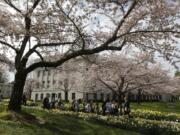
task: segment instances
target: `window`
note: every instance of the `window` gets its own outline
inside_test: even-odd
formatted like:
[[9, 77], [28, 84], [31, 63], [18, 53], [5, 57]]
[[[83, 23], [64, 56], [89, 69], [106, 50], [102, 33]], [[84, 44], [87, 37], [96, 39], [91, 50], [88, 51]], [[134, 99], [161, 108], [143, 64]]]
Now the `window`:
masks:
[[48, 93], [46, 93], [46, 97], [50, 97], [50, 94]]
[[58, 98], [61, 99], [61, 93], [58, 93]]
[[40, 71], [38, 71], [37, 74], [37, 78], [41, 77], [40, 76]]
[[43, 89], [45, 86], [45, 81], [41, 82], [43, 83]]
[[41, 100], [43, 100], [43, 93], [41, 93]]
[[56, 84], [56, 80], [53, 80], [53, 85]]
[[35, 95], [35, 100], [38, 100], [38, 94]]
[[75, 93], [72, 93], [72, 100], [76, 99], [75, 98]]

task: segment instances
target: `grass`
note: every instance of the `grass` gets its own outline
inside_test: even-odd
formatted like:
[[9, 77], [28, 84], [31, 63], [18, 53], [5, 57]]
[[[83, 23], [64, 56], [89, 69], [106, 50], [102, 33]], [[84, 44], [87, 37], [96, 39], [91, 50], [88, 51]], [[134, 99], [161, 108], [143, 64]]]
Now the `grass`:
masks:
[[[49, 112], [41, 110], [29, 109], [23, 109], [24, 114], [22, 114], [22, 116], [15, 117], [12, 113], [5, 111], [7, 107], [7, 100], [6, 102], [0, 103], [0, 135], [54, 135], [141, 135], [141, 134], [134, 132], [129, 131], [120, 129], [118, 128], [112, 127], [95, 122], [96, 121], [85, 120], [78, 118], [61, 114], [56, 114]], [[140, 109], [151, 110], [170, 113], [180, 113], [180, 102], [173, 103], [157, 102], [148, 102], [144, 103], [141, 103], [139, 106], [136, 102], [131, 104], [132, 109]], [[31, 117], [33, 116], [37, 116], [35, 118]]]
[[7, 106], [1, 103], [0, 104], [0, 135], [141, 135], [138, 133], [132, 132], [130, 131], [122, 130], [118, 128], [115, 128], [92, 121], [89, 121], [78, 118], [68, 116], [60, 114], [55, 114], [45, 111], [42, 110], [24, 109], [23, 110], [25, 114], [28, 112], [28, 114], [35, 115], [37, 119], [28, 120], [23, 118], [22, 114], [22, 118], [18, 117], [13, 118], [15, 117], [10, 113], [5, 111], [6, 107]]
[[142, 109], [156, 111], [171, 113], [180, 113], [180, 102], [172, 102], [174, 103], [166, 102], [144, 102], [139, 105], [136, 103], [132, 103], [131, 107], [133, 108], [131, 109]]

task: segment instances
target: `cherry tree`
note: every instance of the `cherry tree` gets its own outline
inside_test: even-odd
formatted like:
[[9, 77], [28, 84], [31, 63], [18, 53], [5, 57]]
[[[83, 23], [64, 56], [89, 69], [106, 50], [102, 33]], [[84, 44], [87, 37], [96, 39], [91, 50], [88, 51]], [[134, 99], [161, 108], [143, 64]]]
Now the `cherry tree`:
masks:
[[[34, 70], [41, 67], [57, 67], [69, 60], [78, 56], [89, 55], [107, 50], [120, 51], [124, 48], [130, 46], [136, 47], [149, 52], [153, 52], [157, 51], [159, 52], [168, 58], [172, 55], [172, 51], [174, 51], [175, 47], [173, 43], [175, 40], [174, 36], [178, 37], [179, 31], [176, 20], [179, 14], [179, 0], [169, 0], [171, 1], [161, 0], [157, 1], [151, 0], [95, 0], [87, 0], [83, 1], [73, 0], [22, 0], [23, 1], [15, 0], [1, 0], [0, 3], [0, 45], [0, 53], [7, 56], [13, 60], [14, 66], [16, 70], [13, 90], [9, 105], [9, 110], [17, 111], [21, 110], [21, 103], [24, 86], [27, 76], [30, 73]], [[30, 64], [28, 60], [32, 60], [33, 56], [39, 57], [41, 61], [35, 61]], [[52, 59], [47, 59], [47, 57], [52, 57], [57, 56]]]
[[142, 90], [145, 92], [151, 93], [151, 94], [156, 92], [160, 93], [165, 92], [164, 86], [169, 82], [170, 78], [167, 74], [167, 71], [161, 69], [159, 65], [155, 64], [152, 64], [152, 62], [149, 56], [149, 55], [142, 54], [140, 55], [136, 55], [135, 57], [131, 58], [121, 55], [115, 55], [101, 58], [97, 64], [98, 65], [94, 66], [92, 71], [94, 72], [89, 75], [90, 80], [87, 81], [87, 85], [90, 81], [89, 87], [90, 85], [90, 88], [95, 86], [94, 91], [101, 89], [102, 90], [111, 92], [113, 96], [113, 99], [117, 99], [115, 98], [118, 97], [118, 101], [121, 108], [121, 97], [131, 92], [138, 93], [138, 90]]

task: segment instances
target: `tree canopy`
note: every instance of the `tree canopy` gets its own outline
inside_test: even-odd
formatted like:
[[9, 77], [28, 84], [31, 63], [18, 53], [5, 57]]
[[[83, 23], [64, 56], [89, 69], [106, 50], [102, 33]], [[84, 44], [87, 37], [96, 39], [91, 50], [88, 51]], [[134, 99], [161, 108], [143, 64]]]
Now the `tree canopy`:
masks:
[[[0, 24], [0, 44], [1, 54], [6, 55], [14, 60], [15, 69], [16, 71], [14, 88], [11, 99], [9, 108], [13, 110], [20, 110], [20, 103], [27, 74], [40, 67], [56, 67], [73, 58], [84, 55], [89, 55], [107, 50], [116, 51], [114, 50], [120, 51], [126, 48], [136, 47], [141, 50], [151, 53], [159, 52], [168, 59], [175, 55], [174, 51], [178, 51], [174, 43], [180, 34], [178, 21], [176, 21], [179, 16], [179, 0], [161, 0], [157, 1], [151, 0], [95, 0], [87, 0], [83, 1], [75, 0], [24, 0], [20, 1], [16, 0], [2, 0], [1, 3], [0, 16], [1, 17]], [[40, 61], [35, 61], [32, 63], [28, 63], [34, 54], [42, 60]], [[45, 55], [51, 57], [56, 55], [55, 59], [46, 59]]]

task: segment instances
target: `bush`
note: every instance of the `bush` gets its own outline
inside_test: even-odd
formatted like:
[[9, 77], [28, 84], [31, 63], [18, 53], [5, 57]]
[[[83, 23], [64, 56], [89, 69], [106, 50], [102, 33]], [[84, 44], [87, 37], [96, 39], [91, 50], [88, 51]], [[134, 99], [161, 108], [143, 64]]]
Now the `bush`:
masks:
[[156, 120], [160, 120], [171, 121], [180, 122], [180, 114], [172, 113], [167, 113], [155, 111], [146, 110], [140, 109], [136, 109], [138, 110], [132, 110], [131, 114], [135, 117], [137, 117], [147, 119]]

